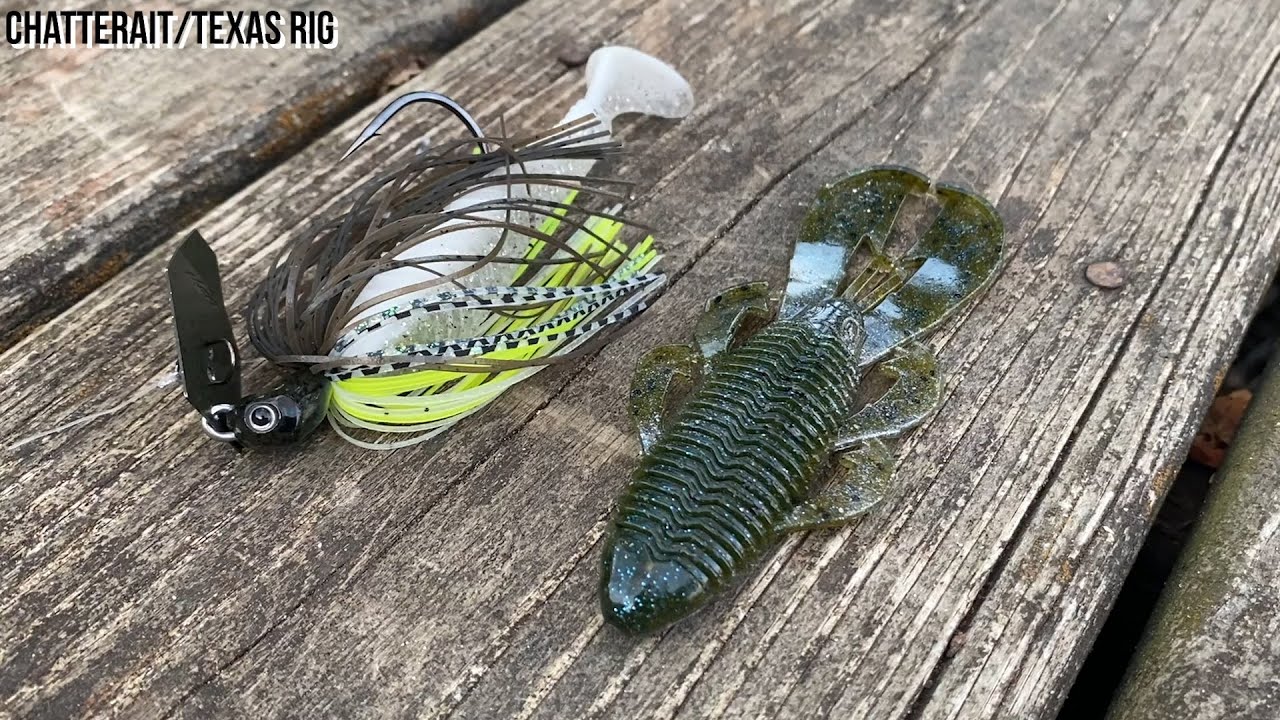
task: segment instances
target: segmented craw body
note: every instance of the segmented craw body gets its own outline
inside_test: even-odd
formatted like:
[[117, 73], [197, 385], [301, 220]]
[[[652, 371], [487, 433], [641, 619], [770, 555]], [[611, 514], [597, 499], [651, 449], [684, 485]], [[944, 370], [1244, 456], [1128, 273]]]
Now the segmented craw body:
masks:
[[[694, 344], [656, 347], [641, 362], [632, 384], [631, 411], [645, 453], [620, 499], [604, 553], [602, 609], [610, 623], [640, 633], [662, 628], [698, 608], [773, 545], [782, 534], [847, 523], [876, 505], [885, 495], [895, 461], [884, 441], [918, 426], [938, 403], [941, 388], [934, 351], [916, 340], [940, 324], [993, 278], [1001, 260], [1003, 232], [996, 210], [978, 196], [950, 185], [934, 186], [920, 174], [898, 167], [875, 167], [823, 189], [805, 221], [792, 259], [789, 284], [779, 307], [773, 308], [765, 282], [736, 286], [711, 299], [696, 329]], [[859, 385], [868, 381], [889, 387], [876, 400], [859, 408]], [[891, 252], [905, 238], [915, 243], [897, 258]]]

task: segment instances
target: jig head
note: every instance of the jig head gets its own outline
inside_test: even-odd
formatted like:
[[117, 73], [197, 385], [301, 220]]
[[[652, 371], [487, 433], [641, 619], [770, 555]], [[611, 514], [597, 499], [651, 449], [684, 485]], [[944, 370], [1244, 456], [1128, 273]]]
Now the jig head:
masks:
[[198, 232], [193, 231], [180, 245], [172, 257], [167, 271], [177, 339], [178, 369], [187, 399], [201, 416], [203, 429], [209, 436], [239, 448], [276, 446], [297, 441], [314, 431], [324, 418], [328, 407], [328, 383], [321, 377], [299, 372], [271, 393], [242, 397], [240, 357], [225, 304], [216, 256]]

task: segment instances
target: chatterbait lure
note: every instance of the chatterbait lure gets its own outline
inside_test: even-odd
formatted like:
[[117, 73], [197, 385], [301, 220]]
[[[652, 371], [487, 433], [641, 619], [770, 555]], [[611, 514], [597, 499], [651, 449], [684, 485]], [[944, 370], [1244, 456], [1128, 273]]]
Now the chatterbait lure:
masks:
[[[934, 352], [917, 341], [988, 284], [1002, 261], [1003, 227], [997, 212], [982, 198], [951, 185], [935, 185], [915, 171], [889, 166], [866, 169], [822, 190], [804, 222], [791, 262], [789, 284], [775, 312], [765, 282], [732, 287], [711, 300], [696, 327], [694, 344], [657, 347], [640, 362], [631, 387], [630, 411], [644, 454], [617, 506], [603, 554], [601, 607], [608, 622], [631, 632], [654, 632], [694, 612], [786, 533], [840, 525], [866, 512], [883, 497], [895, 462], [884, 442], [920, 424], [941, 398]], [[909, 215], [926, 228], [908, 251], [895, 259], [890, 251], [914, 233], [901, 229]], [[888, 388], [871, 403], [858, 406], [861, 384]]]
[[326, 417], [341, 436], [366, 448], [398, 447], [434, 437], [550, 363], [568, 360], [595, 350], [648, 305], [664, 283], [652, 237], [623, 238], [638, 228], [618, 215], [629, 184], [616, 180], [586, 176], [596, 162], [621, 152], [610, 131], [614, 117], [630, 112], [677, 119], [690, 113], [693, 95], [686, 81], [667, 64], [633, 49], [609, 46], [593, 53], [586, 68], [587, 90], [558, 126], [537, 134], [507, 138], [486, 136], [466, 110], [443, 94], [414, 92], [392, 102], [362, 131], [347, 154], [368, 142], [400, 110], [419, 101], [444, 106], [465, 126], [471, 137], [427, 150], [380, 173], [359, 194], [349, 210], [289, 244], [252, 296], [247, 313], [250, 340], [265, 359], [293, 371], [282, 386], [263, 394], [241, 396], [239, 355], [224, 305], [216, 259], [206, 243], [194, 232], [180, 245], [168, 267], [182, 377], [187, 398], [201, 415], [205, 432], [220, 440], [256, 447], [296, 442], [311, 433]]

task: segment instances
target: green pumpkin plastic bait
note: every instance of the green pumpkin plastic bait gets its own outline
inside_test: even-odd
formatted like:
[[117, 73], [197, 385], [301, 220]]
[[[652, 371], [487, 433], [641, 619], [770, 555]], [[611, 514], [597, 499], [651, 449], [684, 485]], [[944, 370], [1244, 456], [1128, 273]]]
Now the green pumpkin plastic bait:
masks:
[[[912, 170], [889, 166], [866, 169], [822, 190], [806, 219], [791, 262], [789, 283], [778, 311], [771, 309], [765, 282], [733, 287], [712, 299], [696, 328], [694, 345], [657, 347], [641, 361], [632, 384], [631, 411], [645, 453], [619, 503], [603, 554], [602, 609], [607, 621], [630, 632], [653, 632], [690, 614], [724, 588], [785, 533], [841, 525], [866, 512], [883, 498], [895, 461], [883, 441], [917, 427], [939, 401], [941, 387], [932, 350], [915, 340], [934, 328], [991, 282], [1002, 260], [1003, 226], [995, 210], [984, 199], [954, 186], [936, 185]], [[896, 259], [890, 253], [900, 216], [927, 205], [937, 213], [911, 249]], [[859, 383], [870, 380], [890, 386], [877, 400], [858, 408]]]

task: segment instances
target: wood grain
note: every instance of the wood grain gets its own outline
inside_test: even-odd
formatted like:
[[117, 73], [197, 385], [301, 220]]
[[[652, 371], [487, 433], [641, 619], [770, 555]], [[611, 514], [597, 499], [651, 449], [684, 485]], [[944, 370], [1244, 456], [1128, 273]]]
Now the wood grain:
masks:
[[[394, 1], [345, 3], [334, 10], [339, 32], [337, 48], [302, 50], [200, 48], [119, 50], [92, 48], [7, 50], [0, 57], [0, 155], [5, 159], [0, 179], [0, 349], [8, 346], [35, 325], [69, 306], [217, 204], [379, 95], [395, 76], [437, 57], [515, 4], [518, 0], [449, 0], [427, 4]], [[183, 10], [225, 9], [223, 4], [198, 0]], [[292, 1], [271, 6], [282, 13], [311, 5]], [[126, 3], [110, 9], [132, 10]]]
[[[682, 124], [643, 122], [625, 133], [636, 154], [622, 170], [643, 181], [634, 213], [657, 224], [675, 284], [636, 329], [590, 361], [540, 374], [435, 445], [371, 456], [324, 434], [299, 453], [235, 457], [201, 438], [177, 393], [145, 389], [170, 367], [172, 348], [160, 275], [171, 241], [7, 353], [0, 384], [12, 389], [0, 430], [18, 435], [134, 395], [140, 399], [102, 424], [28, 447], [3, 463], [8, 479], [0, 493], [0, 701], [20, 715], [548, 716], [1052, 717], [1126, 571], [1278, 255], [1275, 107], [1280, 8], [1260, 2], [1038, 0], [742, 3], [608, 2], [570, 19], [533, 0], [442, 59], [414, 83], [460, 97], [485, 121], [534, 126], [556, 119], [580, 86], [554, 59], [562, 35], [579, 28], [662, 55], [694, 80], [700, 107]], [[906, 163], [942, 179], [968, 184], [996, 201], [1009, 229], [1010, 263], [987, 296], [935, 341], [948, 372], [946, 406], [900, 448], [899, 493], [879, 512], [847, 530], [792, 538], [734, 593], [659, 638], [631, 639], [601, 626], [597, 605], [598, 540], [637, 451], [621, 406], [633, 359], [650, 345], [686, 339], [701, 302], [735, 275], [781, 280], [799, 219], [817, 187], [864, 164]], [[220, 254], [227, 287], [239, 304], [278, 243], [424, 126], [397, 125], [378, 149], [337, 170], [330, 161], [368, 111], [226, 202], [199, 223]], [[1130, 273], [1126, 287], [1106, 292], [1083, 280], [1085, 264], [1115, 259]]]
[[1117, 720], [1143, 720], [1176, 717], [1193, 717], [1208, 720], [1272, 718], [1280, 699], [1280, 684], [1277, 680], [1276, 636], [1280, 629], [1280, 554], [1274, 541], [1280, 522], [1280, 504], [1274, 479], [1280, 472], [1280, 448], [1275, 429], [1280, 426], [1280, 362], [1272, 362], [1218, 473], [1189, 542], [1173, 572], [1107, 717]]

